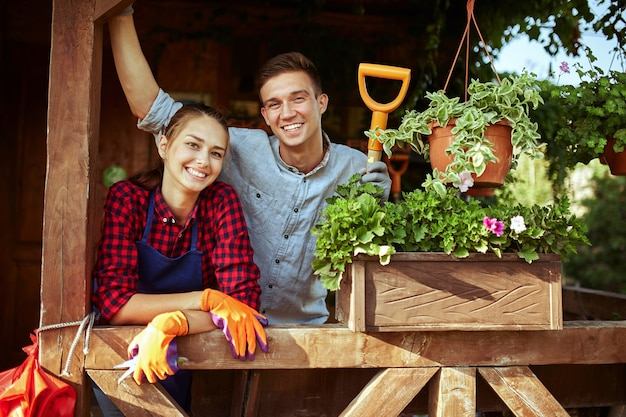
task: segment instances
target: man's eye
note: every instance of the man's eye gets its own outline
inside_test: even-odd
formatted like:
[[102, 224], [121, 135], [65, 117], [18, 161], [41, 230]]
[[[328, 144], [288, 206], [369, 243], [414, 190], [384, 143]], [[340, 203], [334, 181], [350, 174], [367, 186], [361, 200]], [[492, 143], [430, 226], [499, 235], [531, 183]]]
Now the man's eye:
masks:
[[306, 98], [303, 96], [299, 96], [294, 99], [295, 102], [299, 103], [303, 102]]

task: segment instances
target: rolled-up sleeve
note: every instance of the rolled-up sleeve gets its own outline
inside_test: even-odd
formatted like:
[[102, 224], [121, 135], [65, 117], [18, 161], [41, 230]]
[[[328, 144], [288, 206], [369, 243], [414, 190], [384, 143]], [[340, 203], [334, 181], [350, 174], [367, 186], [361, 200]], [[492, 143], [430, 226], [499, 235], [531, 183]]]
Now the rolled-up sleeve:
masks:
[[182, 103], [174, 101], [174, 100], [171, 96], [161, 89], [159, 89], [159, 92], [148, 113], [144, 119], [139, 119], [137, 125], [138, 128], [142, 130], [153, 134], [157, 143], [159, 136], [168, 124], [174, 114], [182, 107]]

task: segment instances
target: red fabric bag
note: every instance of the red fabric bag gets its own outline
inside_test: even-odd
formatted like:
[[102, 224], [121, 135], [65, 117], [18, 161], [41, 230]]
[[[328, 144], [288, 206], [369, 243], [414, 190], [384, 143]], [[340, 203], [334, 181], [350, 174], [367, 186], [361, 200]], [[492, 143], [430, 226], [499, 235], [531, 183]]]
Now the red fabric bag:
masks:
[[75, 408], [76, 396], [75, 390], [71, 386], [55, 376], [49, 374], [39, 365], [37, 335], [31, 334], [32, 345], [23, 348], [29, 357], [19, 366], [0, 373], [0, 417], [73, 417]]

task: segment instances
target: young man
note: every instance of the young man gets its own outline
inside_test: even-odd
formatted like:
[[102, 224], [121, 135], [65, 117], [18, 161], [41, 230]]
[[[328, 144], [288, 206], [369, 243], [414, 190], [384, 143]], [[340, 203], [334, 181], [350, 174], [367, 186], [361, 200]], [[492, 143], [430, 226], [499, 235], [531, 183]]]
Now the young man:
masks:
[[[262, 116], [274, 134], [270, 136], [262, 129], [230, 128], [231, 145], [230, 166], [222, 171], [219, 179], [233, 186], [240, 196], [254, 252], [254, 259], [261, 272], [261, 311], [272, 324], [290, 323], [319, 324], [327, 321], [329, 313], [325, 302], [327, 291], [313, 273], [311, 264], [314, 258], [315, 238], [309, 231], [318, 221], [326, 199], [334, 194], [337, 185], [347, 182], [354, 173], [362, 172], [362, 182], [371, 182], [385, 188], [385, 200], [389, 194], [391, 183], [385, 163], [381, 162], [372, 163], [365, 174], [366, 156], [361, 152], [343, 145], [332, 143], [322, 129], [321, 119], [328, 106], [328, 96], [322, 92], [320, 78], [315, 66], [300, 53], [288, 53], [273, 58], [262, 69], [258, 77]], [[132, 112], [140, 119], [137, 127], [157, 135], [166, 127], [171, 116], [181, 105], [160, 89], [142, 52], [131, 12], [114, 17], [109, 23], [112, 49], [119, 78]]]

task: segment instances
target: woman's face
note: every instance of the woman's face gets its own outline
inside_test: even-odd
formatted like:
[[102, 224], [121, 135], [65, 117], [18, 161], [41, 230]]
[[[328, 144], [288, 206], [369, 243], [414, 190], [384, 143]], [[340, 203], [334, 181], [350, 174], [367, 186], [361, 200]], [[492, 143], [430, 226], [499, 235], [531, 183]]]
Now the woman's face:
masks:
[[159, 153], [164, 162], [163, 189], [172, 187], [180, 192], [197, 194], [214, 182], [220, 173], [228, 145], [228, 133], [219, 122], [208, 116], [191, 117], [175, 137], [171, 138], [161, 136], [159, 144]]

